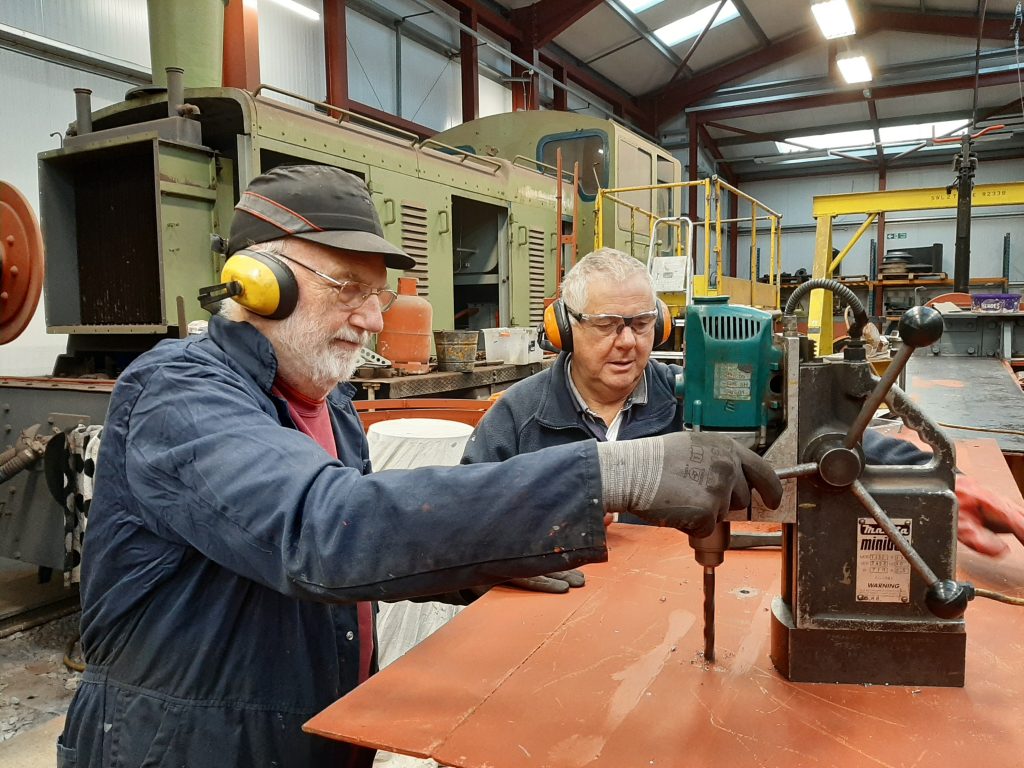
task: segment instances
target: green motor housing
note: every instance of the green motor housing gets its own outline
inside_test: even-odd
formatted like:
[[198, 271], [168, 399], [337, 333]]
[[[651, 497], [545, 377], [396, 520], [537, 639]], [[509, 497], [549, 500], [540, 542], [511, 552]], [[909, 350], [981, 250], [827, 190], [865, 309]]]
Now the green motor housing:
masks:
[[783, 351], [773, 343], [772, 315], [768, 312], [750, 307], [728, 304], [729, 296], [699, 297], [686, 309], [685, 331], [684, 420], [694, 429], [757, 433], [756, 443], [762, 445], [780, 428], [783, 415]]

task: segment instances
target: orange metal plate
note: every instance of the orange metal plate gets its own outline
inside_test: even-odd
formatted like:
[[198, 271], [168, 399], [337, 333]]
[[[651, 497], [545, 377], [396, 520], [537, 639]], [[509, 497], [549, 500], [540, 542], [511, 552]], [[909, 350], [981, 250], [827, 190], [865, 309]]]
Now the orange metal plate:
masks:
[[[497, 588], [397, 662], [307, 723], [306, 730], [329, 737], [435, 759], [444, 765], [483, 768], [599, 766], [757, 766], [761, 768], [832, 766], [1019, 765], [1024, 749], [1024, 610], [979, 599], [968, 608], [967, 686], [962, 689], [793, 684], [780, 677], [768, 659], [770, 603], [779, 588], [778, 552], [732, 552], [718, 571], [716, 642], [719, 659], [713, 666], [702, 662], [701, 573], [682, 534], [668, 530], [619, 524], [610, 530], [610, 562], [586, 567], [588, 586], [559, 597]], [[1017, 544], [1009, 561], [995, 562], [967, 554], [960, 559], [964, 575], [978, 584], [1024, 594], [1024, 553]], [[962, 467], [973, 467], [995, 488], [1020, 497], [1000, 453], [991, 440], [958, 444]]]

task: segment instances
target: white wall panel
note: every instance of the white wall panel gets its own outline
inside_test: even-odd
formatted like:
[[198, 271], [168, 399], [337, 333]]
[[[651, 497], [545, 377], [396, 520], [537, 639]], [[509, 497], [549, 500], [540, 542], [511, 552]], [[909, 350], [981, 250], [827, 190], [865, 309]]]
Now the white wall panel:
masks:
[[0, 22], [39, 35], [146, 67], [150, 66], [147, 7], [146, 0], [0, 0]]
[[[93, 108], [98, 109], [121, 100], [129, 85], [0, 49], [0, 104], [19, 106], [0, 110], [0, 132], [2, 151], [0, 178], [18, 188], [39, 215], [37, 154], [58, 147], [61, 139], [49, 135], [54, 132], [62, 133], [75, 118], [74, 87], [86, 87], [93, 90]], [[42, 375], [50, 373], [56, 356], [65, 351], [67, 337], [46, 334], [42, 299], [27, 330], [14, 342], [0, 347], [0, 375]]]
[[512, 111], [512, 94], [509, 88], [488, 78], [479, 77], [479, 99], [478, 110], [479, 118]]
[[[321, 0], [303, 0], [303, 4], [321, 14], [320, 21], [313, 21], [294, 12], [270, 2], [259, 3], [259, 35], [260, 75], [262, 83], [272, 85], [318, 101], [326, 100], [326, 88], [325, 48]], [[312, 109], [311, 105], [272, 93], [273, 98], [295, 103], [305, 108]]]

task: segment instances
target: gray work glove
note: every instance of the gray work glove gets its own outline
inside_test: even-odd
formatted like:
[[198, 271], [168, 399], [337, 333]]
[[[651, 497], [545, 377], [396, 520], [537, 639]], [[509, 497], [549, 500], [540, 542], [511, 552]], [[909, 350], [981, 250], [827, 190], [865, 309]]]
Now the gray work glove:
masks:
[[744, 509], [750, 503], [750, 487], [756, 488], [767, 507], [775, 508], [782, 502], [782, 485], [770, 464], [761, 457], [729, 438], [712, 433], [687, 431], [657, 437], [597, 443], [602, 481], [602, 500], [606, 512], [631, 512], [656, 525], [673, 527], [697, 537], [707, 537], [729, 509]]
[[554, 572], [541, 576], [511, 579], [503, 584], [531, 591], [550, 593], [565, 593], [571, 588], [578, 588], [585, 585], [585, 577], [583, 573], [574, 569]]

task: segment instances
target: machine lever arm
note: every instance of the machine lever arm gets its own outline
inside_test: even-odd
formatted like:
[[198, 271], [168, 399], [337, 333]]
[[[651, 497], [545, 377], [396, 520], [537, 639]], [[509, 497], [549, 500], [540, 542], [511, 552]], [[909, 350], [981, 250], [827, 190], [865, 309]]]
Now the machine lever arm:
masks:
[[940, 338], [943, 330], [943, 323], [941, 315], [937, 310], [927, 307], [914, 307], [903, 314], [899, 324], [899, 331], [903, 344], [867, 398], [847, 434], [843, 444], [844, 448], [851, 449], [859, 444], [866, 428], [917, 348], [930, 345]]

